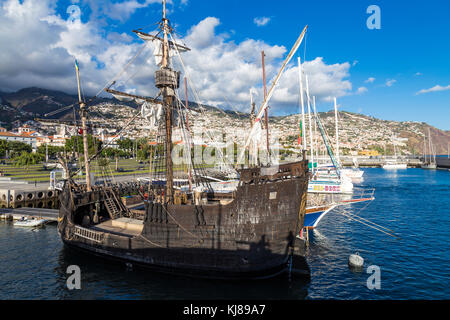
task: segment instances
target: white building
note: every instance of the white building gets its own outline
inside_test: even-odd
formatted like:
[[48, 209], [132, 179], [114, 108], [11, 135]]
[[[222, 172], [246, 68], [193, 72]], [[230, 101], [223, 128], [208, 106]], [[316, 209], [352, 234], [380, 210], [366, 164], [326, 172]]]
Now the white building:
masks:
[[36, 137], [28, 135], [19, 134], [15, 134], [10, 132], [0, 132], [0, 139], [5, 140], [9, 142], [20, 142], [28, 144], [32, 147], [33, 151], [35, 151], [37, 147], [37, 141]]

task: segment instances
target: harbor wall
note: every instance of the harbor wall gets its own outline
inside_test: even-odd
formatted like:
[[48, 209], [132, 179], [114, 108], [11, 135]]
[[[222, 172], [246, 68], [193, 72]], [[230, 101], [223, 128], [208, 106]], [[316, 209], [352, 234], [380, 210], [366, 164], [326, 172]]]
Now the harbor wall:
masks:
[[59, 206], [59, 191], [55, 190], [50, 190], [46, 189], [38, 190], [10, 189], [0, 189], [0, 208], [40, 208], [57, 209]]

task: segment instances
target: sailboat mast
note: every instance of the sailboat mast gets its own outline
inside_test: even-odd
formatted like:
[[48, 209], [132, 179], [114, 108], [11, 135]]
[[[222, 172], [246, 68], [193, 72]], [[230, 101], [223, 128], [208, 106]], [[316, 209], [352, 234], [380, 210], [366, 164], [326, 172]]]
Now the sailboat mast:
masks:
[[311, 155], [311, 171], [314, 175], [314, 152], [313, 139], [312, 130], [311, 113], [310, 100], [309, 89], [308, 76], [306, 75], [305, 74], [306, 86], [307, 102], [308, 106], [309, 126], [310, 137]]
[[339, 136], [338, 121], [338, 117], [337, 106], [336, 97], [334, 97], [334, 101], [335, 117], [336, 135], [336, 153], [337, 161], [340, 162], [340, 158], [339, 141]]
[[304, 102], [303, 91], [302, 74], [301, 61], [299, 56], [298, 59], [299, 78], [300, 88], [300, 97], [301, 105], [302, 123], [302, 127], [301, 127], [303, 138], [302, 136], [303, 150], [306, 150], [306, 140], [304, 137], [306, 136], [305, 131], [305, 121]]
[[[269, 132], [268, 113], [268, 108], [266, 108], [265, 111], [265, 116], [266, 136], [266, 140], [267, 154], [269, 160], [270, 158], [269, 137]], [[267, 95], [266, 81], [265, 64], [265, 55], [264, 51], [261, 52], [262, 58], [262, 66], [263, 78], [264, 96], [264, 100], [266, 99]]]
[[426, 164], [426, 136], [424, 136], [424, 146], [423, 144], [424, 148], [423, 149], [424, 161]]
[[[316, 157], [316, 161], [318, 164], [319, 156], [319, 142], [317, 130], [317, 121], [314, 121], [314, 137], [315, 145]], [[314, 119], [317, 119], [316, 106], [315, 100], [315, 96], [313, 96], [313, 111]]]
[[432, 163], [433, 149], [432, 151], [431, 137], [430, 128], [428, 128], [429, 142], [430, 158], [430, 163]]
[[92, 191], [90, 172], [90, 167], [88, 151], [87, 124], [86, 126], [87, 120], [87, 115], [86, 106], [81, 96], [81, 89], [80, 82], [79, 69], [77, 61], [75, 59], [75, 64], [77, 79], [78, 93], [80, 108], [82, 127], [83, 142], [84, 158], [85, 166], [86, 184], [86, 188], [88, 192]]

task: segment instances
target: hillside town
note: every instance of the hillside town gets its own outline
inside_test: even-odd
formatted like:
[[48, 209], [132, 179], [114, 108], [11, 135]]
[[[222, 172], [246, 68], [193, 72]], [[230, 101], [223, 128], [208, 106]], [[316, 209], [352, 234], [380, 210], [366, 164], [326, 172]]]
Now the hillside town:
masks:
[[[341, 154], [346, 155], [356, 155], [375, 156], [393, 153], [395, 144], [397, 152], [404, 155], [422, 154], [422, 146], [426, 124], [415, 122], [400, 122], [380, 120], [363, 115], [343, 111], [339, 113], [338, 123]], [[149, 143], [154, 143], [156, 128], [149, 125], [148, 121], [141, 117], [137, 109], [115, 102], [103, 103], [91, 106], [89, 110], [89, 124], [92, 136], [110, 148], [118, 148], [118, 141], [125, 139], [135, 140], [141, 138], [148, 138]], [[244, 144], [250, 128], [250, 119], [248, 114], [235, 111], [224, 111], [218, 108], [197, 106], [189, 110], [190, 125], [194, 140], [194, 144], [210, 145], [218, 142], [227, 135], [231, 135], [234, 142], [240, 145]], [[23, 121], [19, 120], [12, 121], [10, 130], [0, 126], [0, 140], [22, 142], [31, 146], [33, 151], [44, 145], [59, 147], [64, 147], [66, 143], [71, 137], [80, 133], [72, 118], [72, 121], [47, 120], [39, 119]], [[299, 153], [299, 125], [302, 118], [300, 114], [285, 116], [275, 116], [269, 117], [269, 136], [271, 141], [277, 138], [280, 148], [291, 153]], [[331, 144], [335, 146], [335, 115], [333, 111], [318, 113], [326, 130]], [[320, 152], [324, 154], [326, 150], [317, 128], [312, 125], [313, 144], [319, 146]], [[448, 133], [432, 128], [432, 135], [449, 139]], [[173, 142], [183, 141], [182, 133], [180, 129], [174, 131]], [[305, 127], [306, 137], [309, 145], [309, 117], [305, 114]], [[266, 130], [262, 130], [262, 141], [266, 140]], [[2, 106], [7, 112], [8, 106]]]

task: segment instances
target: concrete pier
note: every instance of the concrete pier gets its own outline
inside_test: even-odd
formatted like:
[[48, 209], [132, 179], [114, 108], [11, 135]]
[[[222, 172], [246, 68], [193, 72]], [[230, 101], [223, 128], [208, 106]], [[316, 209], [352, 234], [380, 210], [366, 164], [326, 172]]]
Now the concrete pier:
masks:
[[49, 190], [49, 183], [44, 183], [32, 184], [24, 183], [0, 181], [0, 208], [54, 208], [54, 209], [58, 208], [58, 191], [54, 190]]
[[[29, 181], [21, 182], [8, 180], [7, 176], [4, 180], [0, 180], [0, 208], [40, 208], [59, 209], [59, 191], [49, 189], [50, 183], [40, 183], [34, 184]], [[117, 182], [119, 183], [136, 181], [137, 178], [142, 177], [148, 177], [148, 173], [136, 175], [127, 175], [115, 177], [111, 179], [111, 182]], [[102, 181], [101, 177], [98, 182]], [[84, 182], [80, 180], [81, 183]]]
[[[357, 163], [358, 167], [380, 167], [384, 164], [389, 160], [394, 160], [394, 156], [378, 156], [374, 157], [364, 156], [341, 156], [340, 158], [341, 162], [344, 167], [353, 167]], [[398, 159], [399, 161], [406, 162], [409, 168], [420, 168], [423, 163], [422, 159], [415, 157], [399, 156]], [[314, 160], [320, 163], [329, 163], [331, 159], [327, 156], [319, 156], [319, 158]], [[295, 159], [289, 159], [289, 161], [293, 161]]]
[[23, 217], [32, 218], [42, 218], [51, 222], [57, 222], [58, 216], [58, 210], [54, 209], [32, 208], [28, 208], [10, 209], [2, 208], [4, 209], [0, 209], [0, 220], [10, 220], [11, 218], [15, 220], [19, 220]]

